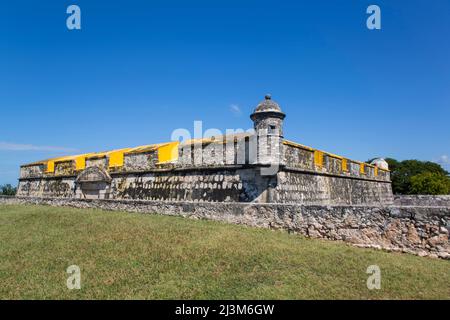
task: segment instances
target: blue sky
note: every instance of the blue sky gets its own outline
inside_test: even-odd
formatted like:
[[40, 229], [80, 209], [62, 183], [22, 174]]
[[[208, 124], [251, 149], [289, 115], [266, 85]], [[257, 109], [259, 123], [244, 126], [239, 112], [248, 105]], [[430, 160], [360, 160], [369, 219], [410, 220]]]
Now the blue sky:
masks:
[[[450, 2], [446, 0], [420, 1], [324, 1], [233, 1], [166, 1], [128, 1], [60, 0], [56, 1], [2, 1], [0, 7], [0, 183], [17, 183], [19, 164], [65, 154], [95, 151], [167, 141], [175, 128], [192, 129], [194, 120], [202, 120], [204, 128], [251, 128], [249, 114], [266, 93], [270, 93], [286, 113], [285, 138], [359, 160], [380, 156], [408, 159], [440, 161], [449, 169], [450, 143]], [[382, 30], [366, 29], [366, 9], [372, 3], [381, 7]], [[66, 26], [66, 7], [76, 3], [81, 9], [81, 30], [68, 30]]]

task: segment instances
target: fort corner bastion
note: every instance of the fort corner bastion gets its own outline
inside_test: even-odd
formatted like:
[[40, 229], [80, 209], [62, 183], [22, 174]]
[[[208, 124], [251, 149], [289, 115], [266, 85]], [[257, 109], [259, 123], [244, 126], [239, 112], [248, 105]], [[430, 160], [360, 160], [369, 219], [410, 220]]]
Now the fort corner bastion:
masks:
[[253, 122], [253, 131], [178, 141], [54, 158], [21, 165], [17, 196], [13, 198], [0, 198], [0, 203], [26, 203], [151, 213], [185, 216], [200, 219], [211, 219], [253, 226], [288, 230], [311, 237], [345, 241], [359, 246], [406, 252], [426, 256], [450, 259], [449, 231], [450, 227], [450, 199], [440, 199], [438, 206], [434, 200], [421, 200], [416, 206], [413, 198], [401, 200], [393, 198], [389, 170], [385, 161], [379, 158], [370, 164], [353, 160], [284, 139], [283, 124], [286, 115], [270, 95], [266, 95], [263, 101], [257, 105], [250, 117]]
[[387, 167], [352, 160], [286, 140], [283, 136], [283, 123], [285, 116], [278, 104], [268, 94], [256, 108], [251, 116], [255, 132], [189, 140], [182, 143], [172, 142], [50, 159], [22, 165], [17, 195], [21, 196], [87, 199], [118, 199], [219, 202], [288, 203], [330, 205], [375, 205], [392, 204], [393, 198], [389, 174]]

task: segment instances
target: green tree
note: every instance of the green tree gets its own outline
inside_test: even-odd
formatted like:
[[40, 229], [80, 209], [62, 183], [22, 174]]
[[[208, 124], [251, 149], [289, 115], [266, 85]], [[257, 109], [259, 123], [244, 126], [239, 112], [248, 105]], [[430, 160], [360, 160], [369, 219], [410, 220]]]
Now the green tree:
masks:
[[[411, 181], [412, 177], [425, 173], [433, 173], [448, 179], [448, 172], [442, 168], [439, 164], [427, 161], [411, 160], [398, 161], [398, 160], [391, 158], [385, 158], [391, 172], [392, 189], [394, 194], [415, 194], [419, 193], [426, 194], [433, 194], [421, 189], [416, 189], [419, 188], [418, 184], [413, 192], [412, 188], [412, 183]], [[369, 163], [374, 159], [371, 159], [367, 162]], [[441, 179], [438, 181], [445, 180], [445, 179]]]
[[425, 172], [411, 177], [411, 188], [410, 193], [415, 194], [430, 194], [434, 195], [445, 194], [450, 194], [450, 178], [444, 175], [438, 173], [432, 172]]
[[393, 192], [397, 194], [412, 194], [411, 183], [411, 179], [412, 177], [420, 174], [429, 172], [444, 176], [448, 174], [439, 164], [427, 161], [411, 160], [404, 160], [395, 164], [394, 161], [392, 169], [390, 166]]
[[16, 188], [9, 184], [5, 184], [0, 186], [0, 194], [3, 195], [7, 195], [12, 196], [16, 194]]

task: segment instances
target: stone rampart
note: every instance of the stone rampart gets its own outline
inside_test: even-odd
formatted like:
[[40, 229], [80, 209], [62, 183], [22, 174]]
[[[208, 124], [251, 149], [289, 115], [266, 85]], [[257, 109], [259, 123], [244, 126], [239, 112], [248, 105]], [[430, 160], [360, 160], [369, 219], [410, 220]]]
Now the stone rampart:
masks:
[[393, 203], [388, 166], [384, 160], [370, 164], [352, 160], [293, 142], [284, 139], [283, 124], [286, 115], [269, 94], [256, 107], [250, 117], [253, 122], [253, 129], [243, 132], [233, 130], [224, 135], [208, 136], [194, 133], [194, 139], [183, 136], [180, 143], [176, 138], [171, 142], [54, 158], [31, 163], [21, 166], [17, 196], [52, 197], [86, 199], [118, 199], [213, 202], [291, 203], [306, 205], [387, 205]]
[[450, 207], [450, 195], [394, 195], [394, 204], [401, 206], [443, 206]]
[[450, 219], [450, 207], [427, 206], [353, 206], [348, 205], [336, 206], [260, 203], [189, 202], [126, 200], [89, 200], [54, 198], [10, 197], [0, 197], [0, 204], [41, 204], [55, 206], [67, 206], [81, 208], [96, 208], [108, 210], [120, 210], [132, 212], [151, 213], [188, 217], [196, 219], [207, 219], [251, 226], [285, 230], [301, 234], [309, 237], [344, 241], [360, 247], [368, 247], [416, 254], [422, 256], [438, 257], [450, 260], [450, 245], [449, 241]]

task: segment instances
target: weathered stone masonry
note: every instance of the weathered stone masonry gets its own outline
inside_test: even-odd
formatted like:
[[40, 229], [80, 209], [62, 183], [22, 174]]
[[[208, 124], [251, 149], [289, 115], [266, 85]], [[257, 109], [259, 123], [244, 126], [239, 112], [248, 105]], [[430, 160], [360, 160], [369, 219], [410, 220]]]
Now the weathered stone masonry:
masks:
[[17, 195], [21, 196], [93, 199], [128, 199], [173, 201], [283, 203], [338, 205], [343, 204], [389, 204], [393, 201], [388, 170], [376, 166], [354, 161], [283, 139], [283, 120], [285, 116], [278, 105], [268, 96], [257, 107], [251, 117], [254, 122], [254, 133], [240, 134], [192, 140], [182, 143], [174, 142], [47, 160], [22, 166]]
[[181, 143], [173, 142], [44, 160], [22, 166], [16, 198], [0, 198], [0, 203], [34, 203], [114, 210], [120, 210], [188, 216], [272, 228], [282, 228], [313, 237], [347, 241], [356, 245], [448, 258], [450, 253], [448, 232], [450, 228], [448, 199], [441, 199], [438, 203], [425, 199], [394, 199], [392, 194], [389, 170], [382, 159], [371, 164], [363, 163], [286, 140], [283, 136], [283, 123], [285, 116], [278, 104], [267, 95], [265, 100], [258, 105], [251, 117], [254, 123], [254, 132], [191, 140]]
[[108, 210], [119, 210], [144, 213], [154, 213], [187, 217], [195, 219], [207, 219], [264, 228], [283, 229], [310, 237], [344, 241], [357, 246], [411, 253], [422, 256], [438, 257], [450, 260], [450, 245], [448, 239], [450, 227], [450, 207], [406, 207], [394, 205], [388, 206], [332, 206], [288, 204], [204, 202], [199, 203], [178, 201], [98, 200], [62, 198], [0, 197], [0, 204], [41, 204], [55, 206], [69, 206], [79, 208], [96, 208]]

